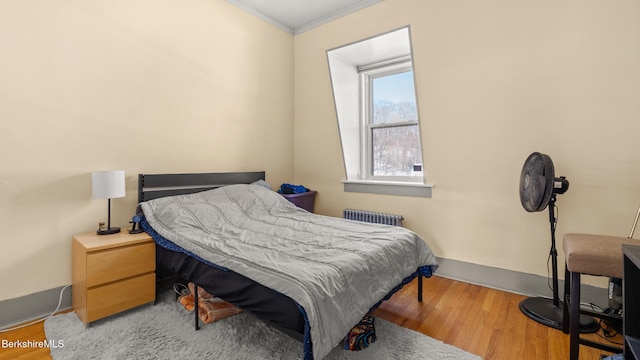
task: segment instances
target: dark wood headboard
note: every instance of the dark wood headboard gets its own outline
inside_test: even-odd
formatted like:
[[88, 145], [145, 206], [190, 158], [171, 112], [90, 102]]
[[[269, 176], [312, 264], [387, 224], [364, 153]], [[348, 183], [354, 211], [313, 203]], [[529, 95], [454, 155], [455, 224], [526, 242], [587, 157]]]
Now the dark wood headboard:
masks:
[[265, 180], [265, 171], [257, 172], [239, 172], [217, 173], [193, 173], [171, 174], [138, 174], [138, 202], [146, 201], [162, 197], [187, 194], [213, 189], [226, 185], [239, 184], [249, 184], [259, 180]]

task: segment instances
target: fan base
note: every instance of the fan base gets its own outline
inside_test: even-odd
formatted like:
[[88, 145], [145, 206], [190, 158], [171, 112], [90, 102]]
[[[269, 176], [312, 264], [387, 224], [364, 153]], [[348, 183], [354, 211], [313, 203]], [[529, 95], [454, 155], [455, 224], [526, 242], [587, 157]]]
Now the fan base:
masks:
[[[541, 324], [557, 329], [562, 330], [563, 328], [563, 304], [561, 301], [559, 306], [554, 305], [554, 301], [548, 298], [534, 297], [530, 297], [520, 302], [519, 308], [525, 315]], [[599, 328], [599, 326], [593, 318], [585, 315], [580, 315], [580, 333], [591, 333], [596, 332]]]

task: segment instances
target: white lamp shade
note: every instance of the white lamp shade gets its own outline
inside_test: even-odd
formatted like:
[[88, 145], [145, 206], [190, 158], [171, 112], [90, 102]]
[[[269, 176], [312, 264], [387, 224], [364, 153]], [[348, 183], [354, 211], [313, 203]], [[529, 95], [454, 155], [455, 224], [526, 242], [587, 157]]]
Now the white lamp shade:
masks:
[[117, 170], [113, 171], [97, 171], [92, 173], [92, 192], [93, 198], [97, 198], [104, 199], [125, 197], [126, 192], [125, 189], [125, 175], [124, 170]]

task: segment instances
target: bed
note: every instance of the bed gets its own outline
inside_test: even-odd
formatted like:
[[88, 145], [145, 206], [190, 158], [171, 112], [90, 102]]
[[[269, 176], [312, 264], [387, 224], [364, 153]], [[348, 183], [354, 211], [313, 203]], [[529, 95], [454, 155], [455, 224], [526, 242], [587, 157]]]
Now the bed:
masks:
[[362, 223], [310, 213], [295, 206], [280, 195], [264, 185], [264, 172], [242, 173], [180, 174], [139, 174], [139, 200], [142, 220], [140, 225], [157, 241], [157, 265], [196, 283], [207, 291], [251, 313], [268, 324], [303, 342], [304, 359], [322, 359], [367, 314], [415, 277], [430, 276], [437, 266], [435, 257], [423, 240], [414, 233], [401, 227]]

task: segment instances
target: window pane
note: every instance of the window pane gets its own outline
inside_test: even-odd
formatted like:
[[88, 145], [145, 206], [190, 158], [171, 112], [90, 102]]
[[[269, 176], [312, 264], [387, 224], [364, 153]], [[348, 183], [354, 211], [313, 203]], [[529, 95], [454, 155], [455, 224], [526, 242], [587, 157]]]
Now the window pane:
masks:
[[417, 121], [417, 113], [416, 106], [415, 91], [412, 71], [408, 71], [400, 73], [373, 78], [372, 81], [372, 112], [373, 116], [372, 120], [372, 124], [390, 123], [404, 121]]
[[372, 129], [373, 161], [373, 176], [405, 176], [422, 175], [414, 170], [414, 165], [422, 165], [420, 139], [417, 125], [406, 126], [378, 128]]

